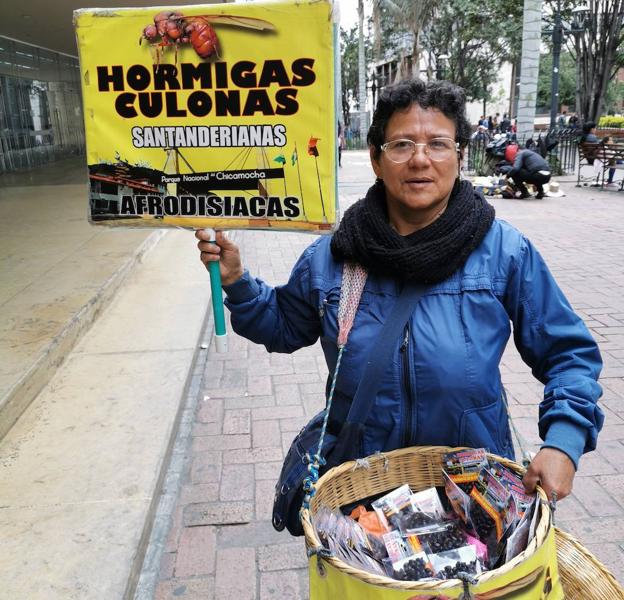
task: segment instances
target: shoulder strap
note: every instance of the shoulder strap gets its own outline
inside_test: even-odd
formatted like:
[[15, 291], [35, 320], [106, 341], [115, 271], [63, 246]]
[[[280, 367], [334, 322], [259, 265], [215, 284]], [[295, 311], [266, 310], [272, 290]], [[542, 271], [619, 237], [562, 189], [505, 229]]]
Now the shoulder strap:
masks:
[[383, 326], [368, 355], [364, 371], [353, 400], [346, 421], [352, 423], [364, 423], [374, 404], [378, 389], [405, 326], [426, 289], [425, 285], [410, 283], [406, 283], [394, 305], [392, 311]]
[[344, 262], [337, 319], [339, 328], [337, 341], [338, 347], [343, 347], [346, 343], [353, 324], [368, 274], [365, 268], [356, 263], [348, 262]]

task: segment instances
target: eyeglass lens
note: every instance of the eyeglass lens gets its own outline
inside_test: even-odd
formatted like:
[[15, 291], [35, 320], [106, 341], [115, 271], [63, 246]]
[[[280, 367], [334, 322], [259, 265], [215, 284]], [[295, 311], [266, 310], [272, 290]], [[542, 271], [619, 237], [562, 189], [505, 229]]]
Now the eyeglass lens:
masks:
[[453, 140], [445, 138], [435, 138], [424, 144], [418, 144], [410, 140], [404, 139], [390, 141], [383, 145], [382, 148], [393, 162], [407, 162], [415, 153], [418, 147], [422, 146], [426, 154], [431, 160], [438, 161], [445, 160], [453, 156], [456, 146]]

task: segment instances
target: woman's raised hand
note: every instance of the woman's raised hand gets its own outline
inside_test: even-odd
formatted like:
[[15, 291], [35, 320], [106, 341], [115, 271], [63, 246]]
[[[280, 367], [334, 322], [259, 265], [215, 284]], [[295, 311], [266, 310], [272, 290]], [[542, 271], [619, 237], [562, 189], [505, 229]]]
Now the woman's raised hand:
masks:
[[238, 246], [226, 238], [225, 232], [216, 231], [216, 243], [210, 241], [211, 237], [211, 231], [202, 229], [195, 232], [195, 236], [199, 241], [197, 245], [201, 253], [200, 257], [202, 262], [207, 266], [209, 262], [219, 261], [222, 284], [224, 286], [230, 285], [242, 277], [244, 271]]

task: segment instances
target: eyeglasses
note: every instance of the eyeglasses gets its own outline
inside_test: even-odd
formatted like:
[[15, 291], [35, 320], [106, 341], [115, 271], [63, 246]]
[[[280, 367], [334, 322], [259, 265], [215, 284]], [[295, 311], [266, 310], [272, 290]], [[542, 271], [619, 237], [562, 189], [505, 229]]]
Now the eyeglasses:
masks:
[[459, 151], [459, 144], [450, 138], [441, 138], [432, 139], [426, 143], [416, 143], [408, 139], [401, 139], [393, 140], [382, 145], [381, 149], [392, 162], [400, 164], [409, 161], [415, 154], [418, 146], [424, 146], [424, 151], [430, 160], [438, 162], [444, 161], [450, 159], [455, 153]]

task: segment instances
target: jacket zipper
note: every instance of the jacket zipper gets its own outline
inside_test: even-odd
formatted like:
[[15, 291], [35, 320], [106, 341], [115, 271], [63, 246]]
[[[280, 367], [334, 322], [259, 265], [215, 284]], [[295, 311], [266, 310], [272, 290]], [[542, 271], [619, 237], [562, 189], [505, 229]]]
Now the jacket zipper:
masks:
[[403, 381], [405, 389], [405, 423], [403, 424], [402, 439], [402, 447], [407, 447], [410, 443], [411, 439], [412, 423], [413, 416], [412, 413], [412, 396], [409, 367], [409, 354], [408, 349], [410, 333], [410, 326], [408, 322], [405, 328], [405, 333], [403, 341], [400, 347], [400, 351], [402, 355], [403, 375]]

